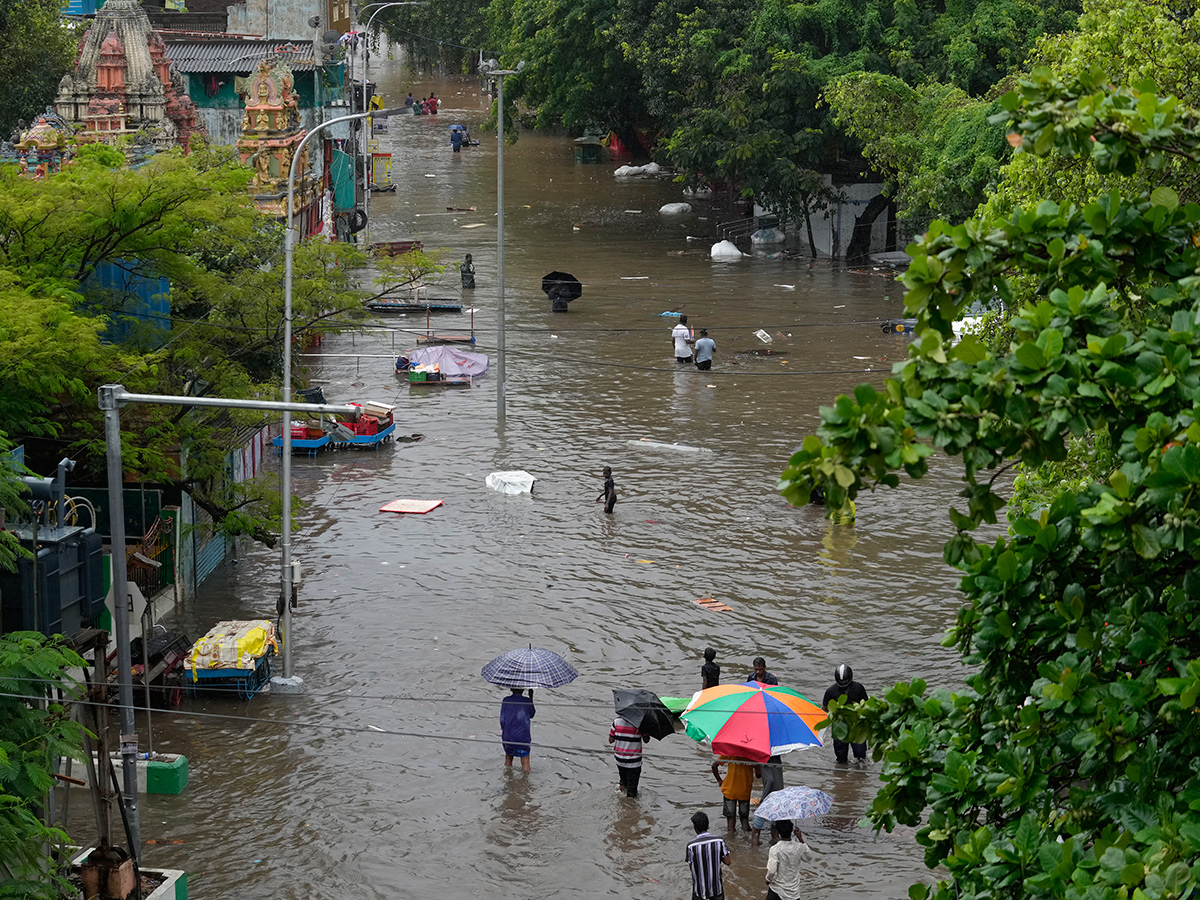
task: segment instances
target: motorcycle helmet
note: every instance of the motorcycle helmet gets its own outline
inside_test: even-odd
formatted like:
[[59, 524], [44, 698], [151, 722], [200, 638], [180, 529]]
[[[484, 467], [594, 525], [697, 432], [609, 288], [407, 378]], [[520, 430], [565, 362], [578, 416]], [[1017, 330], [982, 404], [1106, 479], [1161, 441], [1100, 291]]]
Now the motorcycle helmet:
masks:
[[843, 687], [848, 685], [852, 682], [853, 674], [851, 667], [845, 664], [840, 664], [835, 671], [835, 680], [838, 685]]

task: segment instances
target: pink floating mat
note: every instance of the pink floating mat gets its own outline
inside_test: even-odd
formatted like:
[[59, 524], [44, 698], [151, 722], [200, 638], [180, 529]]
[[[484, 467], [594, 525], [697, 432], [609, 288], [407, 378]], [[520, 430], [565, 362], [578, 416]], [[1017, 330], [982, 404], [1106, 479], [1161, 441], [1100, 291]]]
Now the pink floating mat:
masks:
[[378, 511], [385, 512], [416, 514], [424, 514], [442, 505], [443, 500], [397, 499], [380, 507]]

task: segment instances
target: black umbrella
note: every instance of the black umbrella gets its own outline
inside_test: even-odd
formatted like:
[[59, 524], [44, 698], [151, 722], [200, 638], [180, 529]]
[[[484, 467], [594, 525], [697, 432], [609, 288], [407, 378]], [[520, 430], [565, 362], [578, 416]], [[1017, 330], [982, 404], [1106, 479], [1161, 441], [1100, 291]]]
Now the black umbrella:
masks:
[[544, 276], [542, 282], [542, 291], [550, 295], [552, 290], [568, 300], [578, 299], [582, 292], [582, 285], [576, 277], [568, 273], [557, 271], [553, 271]]
[[580, 297], [582, 292], [582, 285], [575, 276], [564, 272], [554, 271], [544, 276], [542, 282], [542, 289], [552, 302], [552, 309], [556, 311], [565, 311], [569, 302]]
[[635, 690], [613, 689], [615, 712], [644, 734], [659, 740], [675, 733], [674, 721], [670, 712], [657, 695], [647, 690]]

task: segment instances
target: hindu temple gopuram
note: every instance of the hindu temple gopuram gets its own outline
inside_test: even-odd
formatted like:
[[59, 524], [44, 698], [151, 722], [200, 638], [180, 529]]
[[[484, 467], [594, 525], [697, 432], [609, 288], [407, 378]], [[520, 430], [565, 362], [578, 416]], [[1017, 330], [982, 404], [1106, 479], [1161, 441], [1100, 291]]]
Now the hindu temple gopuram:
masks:
[[75, 128], [77, 140], [114, 142], [116, 138], [141, 134], [161, 150], [176, 144], [186, 147], [192, 134], [202, 129], [197, 120], [197, 112], [177, 72], [172, 74], [164, 45], [138, 0], [108, 0], [82, 38], [75, 72], [63, 77], [54, 106], [59, 116]]

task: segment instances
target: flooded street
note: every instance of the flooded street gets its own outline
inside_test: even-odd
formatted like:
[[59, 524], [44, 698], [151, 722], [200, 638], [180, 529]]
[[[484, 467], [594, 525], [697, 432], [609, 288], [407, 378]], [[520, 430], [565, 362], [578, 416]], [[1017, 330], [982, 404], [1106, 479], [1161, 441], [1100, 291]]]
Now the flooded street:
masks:
[[[398, 67], [379, 79], [389, 99], [436, 90], [444, 101], [440, 116], [394, 118], [381, 144], [393, 153], [398, 192], [372, 196], [371, 241], [418, 237], [452, 264], [439, 295], [459, 296], [457, 262], [473, 253], [478, 287], [465, 298], [493, 370], [470, 390], [419, 393], [393, 373], [394, 353], [415, 347], [424, 316], [388, 317], [385, 331], [328, 338], [321, 358], [302, 358], [330, 402], [373, 399], [396, 405], [397, 433], [426, 435], [424, 441], [294, 460], [294, 490], [304, 500], [293, 551], [304, 567], [293, 649], [306, 694], [186, 699], [180, 714], [155, 717], [155, 749], [186, 754], [192, 779], [181, 797], [146, 797], [141, 818], [149, 864], [188, 869], [192, 898], [679, 898], [690, 891], [683, 855], [694, 810], [705, 809], [721, 832], [720, 792], [709, 771], [711, 754], [681, 734], [647, 745], [639, 799], [622, 798], [607, 738], [616, 686], [686, 697], [699, 688], [702, 650], [716, 647], [723, 681], [741, 680], [759, 654], [781, 681], [818, 702], [841, 661], [873, 692], [917, 676], [945, 686], [959, 683], [958, 661], [938, 644], [957, 607], [956, 577], [941, 561], [957, 467], [942, 459], [924, 484], [861, 496], [854, 527], [833, 527], [818, 508], [791, 509], [775, 490], [789, 453], [818, 423], [818, 408], [863, 379], [879, 384], [906, 347], [877, 323], [902, 312], [901, 290], [885, 272], [854, 272], [801, 258], [714, 263], [706, 257], [721, 211], [701, 202], [686, 216], [662, 217], [658, 207], [683, 198], [670, 180], [613, 178], [623, 160], [576, 165], [570, 137], [525, 133], [506, 150], [507, 416], [503, 429], [496, 422], [496, 149], [475, 80], [407, 83]], [[926, 873], [910, 833], [876, 838], [858, 824], [876, 790], [878, 765], [836, 767], [827, 748], [785, 756], [785, 783], [815, 786], [835, 796], [833, 811], [802, 828], [816, 855], [807, 895], [815, 900], [897, 897]], [[496, 718], [503, 693], [479, 678], [480, 667], [503, 650], [530, 644], [562, 653], [581, 673], [573, 685], [537, 693], [531, 773], [504, 770]], [[279, 553], [254, 546], [207, 581], [182, 623], [193, 640], [222, 618], [274, 617]], [[667, 310], [682, 310], [717, 341], [714, 368], [702, 373], [674, 361]], [[731, 900], [763, 897], [767, 851], [736, 834], [725, 892]], [[567, 315], [551, 315], [540, 277], [555, 268], [575, 274], [585, 286]], [[483, 486], [488, 472], [523, 468], [539, 478], [533, 495], [503, 496]], [[441, 499], [445, 505], [424, 516], [384, 515], [377, 507], [401, 497]], [[609, 517], [596, 502], [604, 465], [612, 466], [620, 500]], [[452, 155], [446, 127], [465, 123], [481, 144]], [[692, 601], [707, 596], [729, 604], [729, 612], [706, 611]], [[775, 336], [769, 356], [756, 355], [758, 328]], [[641, 439], [686, 444], [705, 453], [653, 448]], [[436, 319], [441, 330], [468, 327], [467, 315]]]

